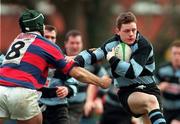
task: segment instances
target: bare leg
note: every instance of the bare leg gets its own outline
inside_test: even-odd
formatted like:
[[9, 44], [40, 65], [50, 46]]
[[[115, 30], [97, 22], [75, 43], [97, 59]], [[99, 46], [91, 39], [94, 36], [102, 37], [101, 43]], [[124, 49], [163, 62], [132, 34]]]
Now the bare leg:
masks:
[[159, 104], [156, 97], [155, 96], [140, 92], [135, 92], [131, 94], [128, 99], [128, 104], [132, 112], [138, 114], [147, 114], [151, 111], [155, 109], [159, 109]]
[[[160, 110], [159, 104], [157, 98], [153, 95], [152, 95], [145, 93], [139, 92], [135, 92], [131, 94], [130, 95], [128, 98], [128, 104], [132, 112], [136, 114], [141, 114], [145, 115], [144, 118], [147, 114], [149, 118], [149, 121], [150, 119], [152, 124], [166, 124], [166, 122], [163, 116], [163, 115]], [[147, 124], [150, 122], [148, 121], [146, 121]], [[146, 120], [148, 120], [147, 118]]]
[[18, 122], [17, 120], [18, 124], [42, 124], [42, 113], [41, 113], [36, 116], [28, 120], [24, 120], [26, 121], [23, 120], [23, 121], [18, 120]]

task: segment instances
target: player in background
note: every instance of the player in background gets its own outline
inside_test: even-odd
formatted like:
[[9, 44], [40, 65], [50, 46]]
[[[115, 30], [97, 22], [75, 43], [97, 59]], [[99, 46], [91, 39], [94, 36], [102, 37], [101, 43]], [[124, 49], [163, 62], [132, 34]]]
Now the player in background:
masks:
[[161, 66], [160, 67], [157, 72], [157, 76], [160, 82], [159, 87], [162, 93], [163, 97], [163, 110], [166, 121], [167, 119], [167, 124], [180, 124], [180, 41], [177, 40], [171, 44], [171, 47], [170, 52], [171, 58], [170, 62], [167, 63]]
[[[80, 67], [88, 64], [92, 64], [105, 58], [110, 64], [113, 77], [117, 80], [118, 84], [117, 87], [119, 88], [118, 95], [120, 102], [123, 106], [123, 108], [133, 116], [138, 117], [142, 116], [148, 120], [153, 124], [167, 124], [161, 111], [160, 91], [156, 85], [156, 81], [154, 75], [155, 68], [155, 64], [153, 48], [150, 42], [143, 37], [137, 29], [136, 18], [134, 14], [130, 12], [123, 12], [117, 17], [116, 24], [117, 33], [113, 37], [108, 40], [100, 47], [96, 50], [92, 52], [88, 50], [83, 51], [74, 59], [79, 63]], [[130, 46], [132, 51], [132, 54], [129, 62], [122, 61], [122, 58], [116, 58], [114, 49], [119, 43], [123, 42]]]
[[[83, 111], [84, 103], [86, 99], [86, 92], [88, 85], [81, 82], [77, 80], [75, 80], [78, 85], [78, 94], [77, 92], [76, 96], [72, 97], [69, 99], [68, 100], [69, 105], [68, 110], [69, 108], [70, 123], [73, 124], [79, 124], [81, 118], [83, 114]], [[77, 55], [82, 51], [83, 47], [83, 41], [81, 33], [77, 30], [71, 30], [66, 34], [65, 39], [65, 50], [66, 58], [71, 59]], [[91, 72], [95, 74], [99, 74], [97, 75], [100, 76], [107, 74], [107, 73], [104, 74], [103, 68], [97, 65], [95, 66], [91, 66], [91, 65], [87, 67], [84, 67]]]
[[57, 39], [56, 40], [57, 35], [57, 31], [56, 27], [55, 27], [51, 25], [45, 25], [44, 36], [45, 38], [54, 43], [56, 43]]
[[[119, 103], [119, 100], [117, 95], [118, 89], [118, 88], [114, 86], [118, 83], [117, 82], [116, 80], [113, 80], [113, 84], [111, 85], [109, 89], [104, 89], [106, 90], [97, 87], [93, 85], [90, 85], [88, 88], [87, 97], [85, 105], [85, 113], [87, 116], [93, 112], [95, 112], [99, 114], [101, 114], [100, 121], [99, 123], [102, 124], [112, 124], [110, 123], [117, 124], [131, 124], [131, 122], [132, 116], [124, 110], [123, 106]], [[108, 74], [112, 76], [110, 67], [108, 66], [107, 68]], [[133, 124], [140, 124], [138, 123], [134, 123], [134, 121], [133, 120]]]
[[43, 37], [44, 33], [44, 18], [43, 14], [38, 12], [34, 10], [25, 10], [19, 19], [19, 24], [22, 31], [15, 39], [10, 46], [0, 69], [0, 124], [2, 124], [4, 119], [7, 118], [18, 120], [18, 123], [23, 124], [42, 124], [42, 115], [38, 103], [39, 96], [36, 90], [42, 88], [45, 84], [48, 73], [48, 69], [49, 67], [53, 68], [57, 68], [62, 75], [62, 77], [71, 76], [83, 82], [97, 85], [105, 88], [109, 86], [111, 82], [110, 78], [106, 76], [100, 78], [80, 67], [76, 66], [76, 63], [72, 61], [67, 63], [64, 58], [64, 55], [60, 52], [60, 48], [56, 45]]

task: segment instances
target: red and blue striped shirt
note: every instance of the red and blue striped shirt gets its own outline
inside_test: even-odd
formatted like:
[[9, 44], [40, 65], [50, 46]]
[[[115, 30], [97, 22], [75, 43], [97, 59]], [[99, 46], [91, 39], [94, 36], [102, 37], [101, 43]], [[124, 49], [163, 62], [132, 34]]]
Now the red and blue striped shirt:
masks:
[[49, 67], [53, 68], [57, 68], [59, 70], [63, 77], [68, 74], [68, 73], [73, 66], [74, 66], [74, 62], [66, 62], [60, 48], [58, 46], [39, 35], [32, 33], [21, 33], [16, 37], [14, 41], [11, 45], [4, 59], [0, 69], [0, 85], [14, 87], [24, 87], [32, 89], [36, 89], [40, 88], [45, 84], [48, 73], [48, 69]]

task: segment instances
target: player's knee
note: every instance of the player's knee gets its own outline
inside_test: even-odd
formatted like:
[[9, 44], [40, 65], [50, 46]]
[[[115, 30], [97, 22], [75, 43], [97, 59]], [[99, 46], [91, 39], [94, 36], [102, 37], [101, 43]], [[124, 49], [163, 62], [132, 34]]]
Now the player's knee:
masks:
[[145, 106], [146, 110], [147, 114], [148, 113], [152, 110], [157, 109], [159, 108], [159, 104], [157, 98], [155, 97], [156, 96], [150, 95], [146, 101], [145, 104], [146, 108]]

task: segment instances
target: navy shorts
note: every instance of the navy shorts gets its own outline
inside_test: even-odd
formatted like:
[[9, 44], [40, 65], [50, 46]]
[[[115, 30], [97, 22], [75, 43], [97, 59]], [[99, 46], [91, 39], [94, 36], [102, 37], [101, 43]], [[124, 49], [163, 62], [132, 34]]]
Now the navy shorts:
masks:
[[134, 92], [141, 92], [146, 93], [152, 95], [154, 95], [157, 99], [159, 103], [161, 111], [162, 109], [162, 105], [160, 91], [156, 85], [157, 84], [135, 84], [125, 87], [121, 87], [119, 91], [118, 92], [118, 96], [121, 104], [122, 104], [124, 109], [133, 116], [135, 117], [139, 117], [143, 115], [144, 114], [136, 114], [132, 112], [131, 111], [128, 104], [128, 99], [129, 95], [133, 93]]

